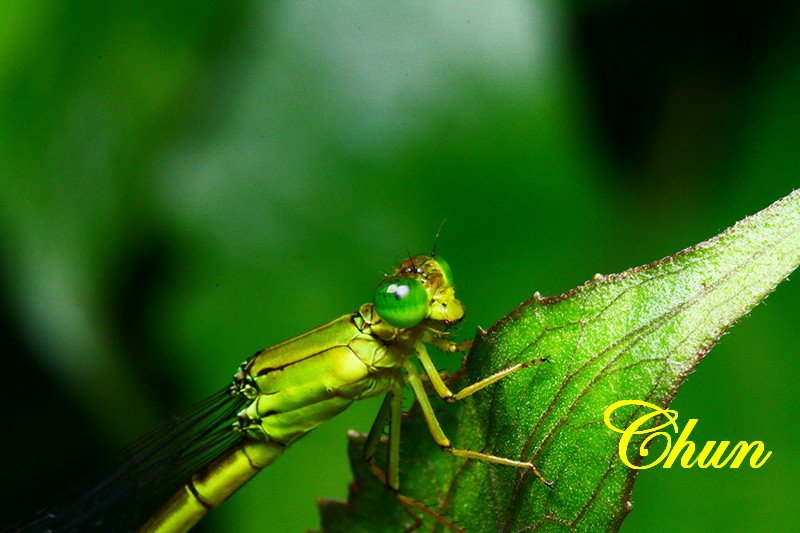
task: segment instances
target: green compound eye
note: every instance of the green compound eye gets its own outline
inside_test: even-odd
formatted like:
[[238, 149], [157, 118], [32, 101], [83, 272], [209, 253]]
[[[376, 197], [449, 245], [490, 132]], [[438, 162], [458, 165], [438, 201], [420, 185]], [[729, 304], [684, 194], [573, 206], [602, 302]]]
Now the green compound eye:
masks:
[[435, 259], [436, 263], [438, 264], [443, 276], [444, 280], [447, 285], [452, 286], [453, 284], [453, 276], [452, 271], [448, 263], [441, 257], [437, 256]]
[[428, 314], [428, 295], [421, 283], [413, 278], [401, 277], [384, 281], [376, 288], [374, 300], [374, 307], [379, 316], [391, 325], [398, 328], [407, 328], [415, 326], [421, 322]]

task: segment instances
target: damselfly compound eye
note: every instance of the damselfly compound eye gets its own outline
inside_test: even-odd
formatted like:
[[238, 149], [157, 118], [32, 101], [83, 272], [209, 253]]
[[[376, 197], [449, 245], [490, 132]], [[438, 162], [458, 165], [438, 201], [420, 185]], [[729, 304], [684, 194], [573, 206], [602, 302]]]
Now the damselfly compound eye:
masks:
[[393, 326], [399, 328], [407, 328], [415, 326], [428, 315], [428, 295], [421, 283], [415, 279], [406, 277], [401, 277], [384, 281], [375, 289], [374, 306], [375, 310], [381, 318]]
[[445, 282], [449, 286], [453, 286], [453, 276], [451, 268], [447, 262], [440, 256], [436, 256], [435, 260], [438, 265], [440, 269]]

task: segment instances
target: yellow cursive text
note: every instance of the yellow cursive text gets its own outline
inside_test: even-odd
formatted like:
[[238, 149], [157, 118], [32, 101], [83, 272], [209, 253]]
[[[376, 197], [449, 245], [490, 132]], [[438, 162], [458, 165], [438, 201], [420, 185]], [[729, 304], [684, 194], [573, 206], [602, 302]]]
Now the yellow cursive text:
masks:
[[[726, 453], [731, 443], [730, 441], [707, 441], [695, 458], [696, 444], [688, 439], [698, 420], [690, 419], [673, 444], [671, 434], [663, 429], [671, 428], [675, 434], [680, 433], [677, 422], [678, 414], [676, 410], [664, 409], [651, 403], [640, 400], [621, 400], [610, 405], [604, 412], [604, 421], [607, 427], [622, 435], [618, 443], [619, 456], [625, 465], [634, 469], [647, 469], [662, 464], [663, 468], [671, 468], [680, 455], [680, 467], [687, 468], [697, 466], [701, 468], [738, 468], [750, 453], [749, 464], [751, 468], [760, 468], [772, 454], [771, 450], [764, 455], [765, 447], [763, 441], [755, 441], [751, 443], [740, 441]], [[648, 446], [658, 437], [665, 439], [665, 449], [658, 457], [648, 463], [636, 464], [628, 459], [627, 451], [630, 444], [636, 435], [647, 435], [638, 446], [638, 454], [642, 459], [649, 455]], [[626, 406], [639, 406], [650, 410], [622, 429], [615, 426], [610, 417], [616, 410]], [[664, 422], [649, 428], [648, 421], [660, 416], [664, 417]]]

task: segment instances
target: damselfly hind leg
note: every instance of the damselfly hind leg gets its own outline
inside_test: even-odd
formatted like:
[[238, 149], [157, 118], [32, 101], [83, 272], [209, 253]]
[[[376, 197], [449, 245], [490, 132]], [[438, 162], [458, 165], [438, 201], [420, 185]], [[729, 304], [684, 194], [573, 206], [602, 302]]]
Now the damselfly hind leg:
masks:
[[[421, 380], [413, 364], [407, 361], [404, 365], [406, 372], [406, 378], [416, 397], [434, 441], [446, 452], [459, 457], [526, 469], [535, 475], [544, 485], [551, 487], [554, 483], [546, 479], [537, 467], [532, 463], [454, 447], [444, 433], [438, 421], [425, 391]], [[518, 371], [548, 359], [542, 358], [513, 365], [466, 387], [455, 394], [447, 387], [429, 356], [423, 344], [419, 343], [416, 348], [417, 356], [431, 384], [438, 395], [446, 401], [452, 402], [461, 400], [490, 385]]]
[[[407, 532], [417, 530], [422, 524], [422, 520], [415, 512], [421, 513], [429, 517], [442, 526], [455, 533], [462, 533], [466, 531], [440, 513], [424, 503], [400, 492], [399, 477], [399, 470], [400, 434], [402, 414], [402, 383], [398, 382], [396, 386], [386, 396], [366, 440], [364, 448], [364, 458], [370, 470], [380, 483], [388, 488], [406, 512], [413, 519], [413, 524], [406, 528]], [[386, 472], [377, 464], [376, 457], [377, 447], [380, 442], [388, 443]], [[389, 428], [388, 440], [383, 438], [383, 432], [388, 422]]]

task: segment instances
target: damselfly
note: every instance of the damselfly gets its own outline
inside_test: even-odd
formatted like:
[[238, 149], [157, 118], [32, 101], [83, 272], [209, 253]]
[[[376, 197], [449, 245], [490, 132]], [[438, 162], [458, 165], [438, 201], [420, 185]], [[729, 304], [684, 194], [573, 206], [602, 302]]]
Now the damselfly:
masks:
[[[424, 381], [428, 381], [436, 393], [447, 402], [460, 400], [539, 360], [516, 364], [452, 393], [429, 357], [425, 344], [433, 345], [450, 354], [468, 348], [472, 342], [457, 344], [450, 339], [448, 328], [463, 319], [463, 307], [455, 295], [451, 269], [443, 259], [434, 255], [409, 257], [376, 287], [373, 302], [304, 334], [257, 353], [241, 364], [231, 384], [186, 414], [170, 420], [121, 452], [115, 467], [87, 485], [76, 488], [57, 505], [19, 529], [35, 531], [78, 531], [92, 528], [168, 532], [185, 531], [283, 453], [288, 446], [359, 399], [386, 395], [366, 442], [364, 456], [373, 471], [405, 506], [429, 513], [449, 527], [451, 523], [400, 492], [399, 462], [402, 391], [408, 383], [435, 442], [443, 451], [456, 456], [526, 469], [548, 484], [533, 463], [455, 447], [442, 430], [427, 395]], [[388, 424], [388, 451], [386, 465], [378, 466], [375, 454]]]

